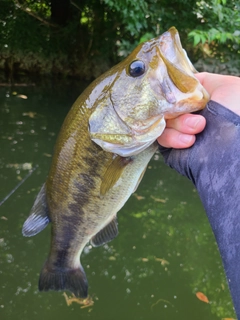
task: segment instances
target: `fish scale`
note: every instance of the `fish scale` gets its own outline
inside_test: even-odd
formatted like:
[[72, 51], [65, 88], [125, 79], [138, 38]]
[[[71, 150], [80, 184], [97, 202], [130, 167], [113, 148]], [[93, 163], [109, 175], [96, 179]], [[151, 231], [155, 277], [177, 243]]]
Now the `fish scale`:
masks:
[[141, 44], [124, 60], [94, 81], [77, 99], [65, 119], [57, 139], [49, 174], [34, 203], [29, 216], [23, 226], [23, 236], [33, 236], [42, 231], [51, 221], [51, 243], [49, 255], [40, 273], [39, 291], [58, 290], [69, 290], [78, 297], [88, 297], [88, 283], [80, 258], [83, 249], [88, 242], [96, 247], [113, 240], [118, 234], [117, 212], [122, 208], [130, 196], [137, 188], [146, 170], [148, 163], [158, 147], [156, 139], [164, 130], [167, 119], [173, 118], [181, 114], [196, 111], [204, 108], [209, 98], [208, 94], [193, 74], [193, 67], [181, 45], [178, 33], [174, 27], [160, 36]]

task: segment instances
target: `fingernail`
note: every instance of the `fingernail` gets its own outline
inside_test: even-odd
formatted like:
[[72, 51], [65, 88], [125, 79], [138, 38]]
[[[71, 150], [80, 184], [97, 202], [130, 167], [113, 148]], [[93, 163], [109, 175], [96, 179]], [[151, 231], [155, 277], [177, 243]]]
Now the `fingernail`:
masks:
[[195, 129], [201, 121], [201, 119], [197, 118], [198, 119], [194, 118], [190, 117], [191, 118], [187, 118], [185, 122], [185, 124], [189, 127], [193, 129]]
[[188, 145], [191, 143], [192, 143], [193, 136], [191, 135], [183, 134], [179, 134], [179, 140], [185, 144]]

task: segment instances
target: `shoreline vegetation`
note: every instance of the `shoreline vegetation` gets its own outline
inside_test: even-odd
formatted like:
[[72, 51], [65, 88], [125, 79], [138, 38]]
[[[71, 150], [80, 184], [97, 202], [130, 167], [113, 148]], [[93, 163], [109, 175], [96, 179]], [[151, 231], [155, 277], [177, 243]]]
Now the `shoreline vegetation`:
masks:
[[140, 42], [148, 40], [159, 35], [174, 25], [179, 31], [182, 43], [197, 70], [240, 76], [240, 20], [239, 16], [240, 0], [230, 2], [223, 0], [198, 1], [194, 0], [164, 1], [141, 0], [134, 2], [127, 0], [114, 1], [110, 0], [77, 0], [73, 1], [64, 0], [1, 0], [0, 23], [0, 86], [30, 84], [19, 79], [23, 77], [38, 77], [71, 78], [91, 81], [128, 55]]

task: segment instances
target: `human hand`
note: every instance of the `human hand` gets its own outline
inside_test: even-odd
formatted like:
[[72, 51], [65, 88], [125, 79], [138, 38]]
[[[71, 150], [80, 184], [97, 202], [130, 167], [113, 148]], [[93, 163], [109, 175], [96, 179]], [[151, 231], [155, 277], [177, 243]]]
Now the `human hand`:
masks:
[[[185, 114], [173, 119], [168, 120], [166, 124], [166, 128], [162, 134], [158, 139], [159, 144], [164, 147], [171, 148], [176, 148], [178, 149], [187, 148], [193, 145], [195, 141], [195, 135], [203, 130], [206, 124], [206, 121], [204, 117], [200, 115], [190, 114]], [[210, 94], [212, 100], [217, 102], [236, 113], [236, 114], [240, 115], [240, 78], [232, 76], [221, 75], [217, 74], [205, 73], [199, 73], [195, 75]]]

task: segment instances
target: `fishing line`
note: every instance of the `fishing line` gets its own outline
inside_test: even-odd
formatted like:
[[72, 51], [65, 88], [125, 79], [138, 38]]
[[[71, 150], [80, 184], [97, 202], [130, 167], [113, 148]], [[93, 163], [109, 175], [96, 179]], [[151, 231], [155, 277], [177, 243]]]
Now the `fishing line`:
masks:
[[24, 183], [32, 174], [38, 167], [38, 165], [37, 165], [32, 169], [31, 169], [27, 175], [16, 185], [14, 189], [12, 189], [10, 193], [1, 201], [0, 202], [0, 206], [7, 200], [8, 200], [9, 197]]

